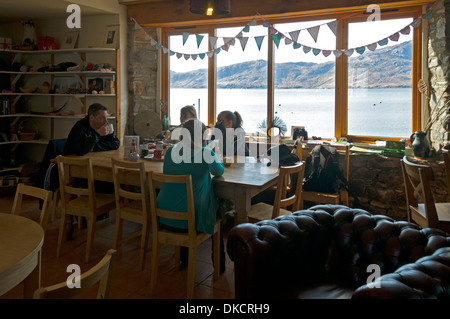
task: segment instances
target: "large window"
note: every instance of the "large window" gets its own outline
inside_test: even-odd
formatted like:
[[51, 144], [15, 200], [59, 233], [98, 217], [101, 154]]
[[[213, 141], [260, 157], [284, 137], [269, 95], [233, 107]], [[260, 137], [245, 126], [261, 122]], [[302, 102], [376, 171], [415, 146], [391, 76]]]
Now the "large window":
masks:
[[208, 74], [208, 58], [206, 55], [198, 56], [208, 50], [208, 45], [207, 34], [199, 34], [199, 37], [192, 35], [187, 36], [179, 35], [171, 35], [169, 38], [169, 48], [171, 52], [169, 55], [169, 77], [170, 81], [169, 100], [169, 111], [171, 124], [180, 124], [180, 109], [186, 105], [193, 105], [196, 109], [200, 120], [206, 123], [208, 112], [208, 84], [207, 80]]
[[361, 55], [354, 53], [348, 63], [348, 134], [363, 136], [408, 137], [412, 131], [412, 33], [399, 35], [398, 40], [381, 42], [382, 47], [378, 42], [410, 24], [412, 19], [402, 19], [366, 22], [350, 23], [348, 35], [349, 47], [354, 48], [373, 43], [377, 43], [377, 50], [365, 52]]
[[[216, 114], [219, 114], [222, 110], [238, 111], [243, 119], [243, 127], [246, 132], [256, 132], [260, 123], [267, 117], [267, 53], [268, 49], [267, 36], [267, 28], [260, 26], [253, 26], [245, 35], [248, 39], [244, 46], [237, 40], [230, 44], [228, 51], [223, 50], [217, 56], [217, 81]], [[230, 28], [223, 28], [217, 29], [217, 35], [221, 42], [228, 39], [232, 39], [242, 31], [242, 27], [234, 27]], [[259, 36], [262, 40], [260, 49], [254, 39]]]
[[[291, 126], [304, 126], [310, 136], [327, 137], [334, 137], [335, 93], [335, 56], [331, 54], [325, 57], [322, 52], [316, 55], [310, 52], [305, 53], [302, 46], [318, 48], [325, 50], [334, 50], [336, 46], [335, 36], [326, 25], [327, 21], [314, 21], [294, 23], [275, 24], [275, 29], [287, 35], [289, 40], [297, 41], [292, 43], [281, 42], [278, 47], [274, 49], [275, 64], [274, 105], [274, 115], [286, 124], [288, 137], [292, 135]], [[316, 43], [313, 39], [306, 28], [323, 25]], [[301, 30], [297, 39], [293, 39], [289, 33], [295, 30]]]
[[[161, 91], [170, 94], [170, 112], [172, 123], [177, 125], [179, 108], [187, 104], [193, 104], [200, 109], [200, 119], [210, 126], [222, 110], [239, 111], [243, 119], [245, 132], [250, 133], [260, 132], [268, 116], [287, 127], [285, 136], [291, 136], [291, 126], [304, 126], [310, 135], [325, 138], [348, 136], [355, 141], [373, 141], [381, 138], [398, 139], [407, 137], [418, 128], [420, 113], [417, 84], [412, 81], [420, 77], [418, 65], [419, 53], [420, 26], [412, 29], [413, 17], [418, 17], [421, 7], [393, 10], [383, 14], [380, 21], [367, 21], [368, 16], [360, 13], [348, 14], [346, 18], [329, 16], [309, 19], [302, 17], [296, 22], [291, 16], [288, 20], [278, 19], [273, 22], [260, 20], [243, 32], [248, 22], [199, 27], [203, 41], [199, 42], [194, 27], [190, 32], [190, 38], [183, 44], [182, 34], [167, 29], [164, 33], [172, 51], [191, 53], [190, 58], [179, 54], [171, 54], [167, 69], [170, 74], [169, 88]], [[209, 57], [192, 59], [192, 54], [216, 51]], [[317, 26], [321, 28], [315, 39], [309, 29]], [[284, 35], [276, 42], [274, 32]], [[247, 37], [245, 43], [241, 42], [241, 37]], [[255, 39], [263, 37], [262, 43]], [[338, 26], [334, 30], [331, 25]]]

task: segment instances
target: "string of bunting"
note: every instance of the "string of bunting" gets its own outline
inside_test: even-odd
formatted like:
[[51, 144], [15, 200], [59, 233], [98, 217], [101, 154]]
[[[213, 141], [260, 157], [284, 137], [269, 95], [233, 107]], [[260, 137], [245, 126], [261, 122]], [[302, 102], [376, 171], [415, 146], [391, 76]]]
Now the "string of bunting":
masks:
[[[224, 51], [228, 52], [230, 46], [234, 46], [237, 39], [239, 42], [244, 53], [249, 38], [253, 38], [260, 51], [263, 42], [266, 37], [270, 36], [277, 48], [283, 38], [285, 45], [292, 45], [294, 49], [303, 48], [303, 52], [306, 54], [311, 52], [316, 56], [320, 54], [327, 57], [332, 53], [337, 57], [341, 56], [344, 52], [349, 57], [355, 52], [361, 55], [368, 50], [373, 51], [382, 46], [386, 45], [391, 41], [397, 42], [401, 35], [408, 35], [412, 28], [416, 28], [420, 26], [422, 19], [428, 20], [432, 18], [432, 5], [426, 12], [401, 29], [393, 33], [389, 36], [378, 41], [354, 48], [327, 50], [304, 45], [298, 42], [300, 32], [307, 31], [316, 43], [319, 36], [320, 29], [325, 26], [329, 27], [335, 36], [339, 20], [334, 20], [330, 22], [303, 29], [296, 30], [285, 33], [281, 32], [268, 22], [258, 13], [249, 22], [235, 37], [223, 37], [209, 36], [210, 45], [213, 49], [205, 52], [193, 54], [178, 52], [169, 49], [159, 43], [146, 32], [134, 18], [129, 18], [135, 23], [134, 28], [139, 31], [141, 35], [159, 50], [161, 49], [165, 55], [168, 53], [172, 56], [176, 56], [179, 59], [183, 57], [187, 60], [191, 59], [196, 60], [197, 58], [204, 59], [206, 56], [210, 58]], [[268, 35], [254, 36], [245, 36], [245, 33], [249, 33], [252, 26], [256, 26], [258, 18], [262, 19], [262, 25], [268, 29]], [[186, 32], [182, 32], [183, 47], [189, 38], [194, 35], [197, 44], [197, 48], [199, 48], [204, 38], [202, 34], [193, 34]], [[218, 39], [222, 39], [223, 45], [217, 46]]]

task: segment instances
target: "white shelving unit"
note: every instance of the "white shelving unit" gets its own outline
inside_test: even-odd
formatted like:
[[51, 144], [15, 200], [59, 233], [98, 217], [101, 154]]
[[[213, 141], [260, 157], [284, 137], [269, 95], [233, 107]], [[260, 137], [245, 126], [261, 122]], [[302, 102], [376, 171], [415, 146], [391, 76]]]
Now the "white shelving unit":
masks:
[[[109, 116], [108, 120], [114, 124], [116, 128], [120, 127], [120, 93], [119, 89], [120, 51], [112, 48], [85, 48], [83, 49], [67, 49], [44, 51], [31, 51], [9, 50], [0, 51], [0, 58], [15, 66], [14, 70], [0, 70], [0, 76], [9, 77], [9, 87], [0, 87], [0, 100], [9, 100], [10, 108], [10, 114], [0, 114], [0, 150], [2, 162], [0, 166], [0, 173], [18, 170], [28, 162], [39, 163], [45, 151], [45, 146], [50, 139], [65, 138], [76, 121], [84, 117], [90, 104], [98, 102], [108, 107]], [[21, 140], [17, 134], [17, 126], [23, 119], [29, 119], [38, 129], [38, 134], [35, 139], [29, 141]], [[80, 67], [77, 71], [27, 71], [38, 65], [56, 66], [65, 62], [71, 62]], [[92, 94], [87, 87], [89, 81], [101, 79], [104, 91], [113, 91], [107, 94]], [[109, 65], [113, 70], [104, 69], [100, 70], [86, 70], [88, 64]], [[50, 93], [45, 92], [42, 88], [45, 81], [50, 85]], [[36, 88], [33, 92], [22, 92], [19, 88]], [[27, 70], [17, 71], [19, 65], [25, 65]], [[114, 83], [107, 90], [105, 83]], [[63, 106], [60, 111], [55, 113]]]

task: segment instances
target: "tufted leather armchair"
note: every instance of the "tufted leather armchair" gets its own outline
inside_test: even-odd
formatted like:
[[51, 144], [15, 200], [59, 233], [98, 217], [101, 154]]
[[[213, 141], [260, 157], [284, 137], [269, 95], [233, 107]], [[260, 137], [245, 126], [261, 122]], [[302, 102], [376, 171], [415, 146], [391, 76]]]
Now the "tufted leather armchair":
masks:
[[[227, 244], [227, 251], [235, 266], [235, 298], [414, 298], [450, 298], [450, 235], [440, 230], [422, 227], [403, 221], [396, 221], [384, 215], [373, 215], [362, 209], [354, 209], [339, 205], [318, 205], [308, 209], [253, 224], [246, 223], [235, 226], [229, 233]], [[377, 281], [372, 281], [378, 269], [380, 275]]]

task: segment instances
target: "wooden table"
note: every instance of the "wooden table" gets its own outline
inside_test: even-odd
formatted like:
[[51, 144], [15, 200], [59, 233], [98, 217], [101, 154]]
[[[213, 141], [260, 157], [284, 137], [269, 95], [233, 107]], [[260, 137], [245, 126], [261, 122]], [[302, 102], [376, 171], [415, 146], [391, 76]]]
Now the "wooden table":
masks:
[[[251, 206], [251, 198], [271, 186], [276, 184], [278, 175], [278, 169], [269, 167], [268, 168], [266, 163], [257, 163], [253, 157], [241, 157], [239, 158], [234, 158], [234, 162], [230, 166], [226, 166], [223, 176], [213, 178], [214, 191], [216, 196], [220, 198], [232, 200], [235, 202], [235, 223], [238, 224], [248, 221], [248, 212]], [[94, 179], [104, 181], [113, 182], [111, 171], [112, 167], [111, 158], [123, 160], [123, 149], [121, 146], [118, 150], [99, 152], [91, 152], [83, 156], [91, 158], [94, 172]], [[148, 171], [163, 173], [163, 161], [148, 160], [140, 158], [139, 161], [144, 161], [147, 173]]]
[[40, 287], [40, 280], [41, 250], [44, 239], [44, 232], [41, 226], [34, 221], [24, 217], [10, 214], [0, 213], [0, 295], [4, 294], [22, 282], [24, 282], [24, 298], [32, 298], [35, 290]]

